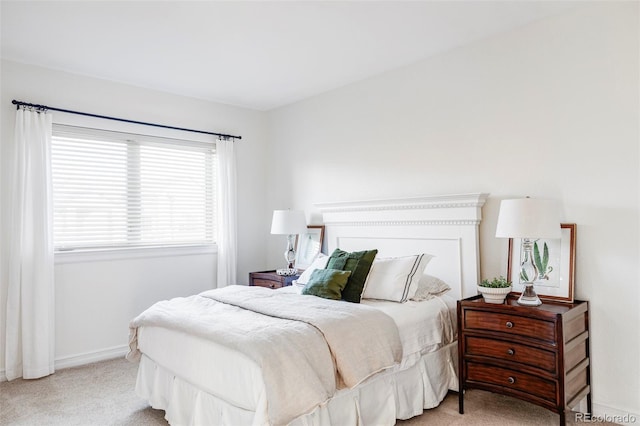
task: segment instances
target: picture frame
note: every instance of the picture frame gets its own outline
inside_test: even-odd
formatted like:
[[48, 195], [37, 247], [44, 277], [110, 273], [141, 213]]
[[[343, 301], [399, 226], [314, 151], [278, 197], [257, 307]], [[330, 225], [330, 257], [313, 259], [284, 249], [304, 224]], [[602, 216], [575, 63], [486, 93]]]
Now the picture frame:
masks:
[[321, 251], [323, 242], [325, 225], [309, 225], [307, 228], [307, 232], [296, 236], [296, 249], [295, 268], [302, 270], [310, 266], [313, 261]]
[[[561, 224], [561, 239], [540, 239], [536, 240], [539, 262], [541, 266], [545, 269], [534, 282], [534, 289], [541, 300], [553, 300], [561, 302], [570, 303], [574, 301], [575, 260], [576, 242], [576, 224]], [[520, 270], [519, 265], [522, 261], [522, 248], [521, 239], [509, 239], [509, 246], [507, 276], [512, 283], [513, 293], [521, 294], [523, 287], [520, 278]], [[535, 253], [536, 248], [534, 246], [534, 259], [536, 258]], [[549, 254], [544, 256], [545, 251]]]

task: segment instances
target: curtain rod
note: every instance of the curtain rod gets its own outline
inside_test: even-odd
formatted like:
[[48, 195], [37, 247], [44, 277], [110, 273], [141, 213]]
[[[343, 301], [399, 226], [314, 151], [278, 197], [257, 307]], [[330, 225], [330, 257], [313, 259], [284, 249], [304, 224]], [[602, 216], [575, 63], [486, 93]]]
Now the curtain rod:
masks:
[[225, 138], [238, 139], [242, 139], [242, 136], [237, 136], [205, 131], [171, 126], [133, 120], [101, 115], [64, 109], [29, 103], [21, 101], [14, 100], [11, 102], [19, 108], [21, 106], [25, 106], [41, 110], [50, 110], [55, 111], [98, 118], [123, 122], [143, 125], [177, 130], [203, 134], [213, 135]]

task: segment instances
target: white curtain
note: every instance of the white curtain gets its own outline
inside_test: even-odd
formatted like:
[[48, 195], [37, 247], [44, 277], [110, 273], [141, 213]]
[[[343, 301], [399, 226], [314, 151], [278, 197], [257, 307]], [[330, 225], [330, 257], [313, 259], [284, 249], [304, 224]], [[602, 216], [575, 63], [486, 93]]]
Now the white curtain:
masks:
[[14, 144], [9, 150], [6, 164], [8, 181], [4, 186], [8, 193], [9, 204], [4, 211], [7, 216], [6, 234], [8, 251], [7, 278], [6, 341], [5, 368], [8, 381], [17, 378], [34, 379], [54, 373], [54, 281], [53, 258], [53, 229], [51, 158], [52, 117], [49, 113], [20, 109], [16, 113]]
[[236, 278], [237, 254], [237, 228], [236, 217], [237, 213], [236, 182], [236, 164], [234, 144], [233, 139], [221, 139], [217, 140], [218, 176], [218, 188], [217, 194], [218, 198], [217, 239], [218, 252], [217, 281], [217, 287], [223, 287], [233, 284], [237, 284]]

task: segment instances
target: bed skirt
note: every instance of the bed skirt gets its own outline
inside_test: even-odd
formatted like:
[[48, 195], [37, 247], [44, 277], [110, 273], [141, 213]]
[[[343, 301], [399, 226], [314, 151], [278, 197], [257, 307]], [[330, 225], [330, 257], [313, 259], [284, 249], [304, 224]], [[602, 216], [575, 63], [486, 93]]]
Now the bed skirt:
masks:
[[[396, 371], [383, 372], [371, 378], [355, 388], [341, 390], [332, 398], [309, 413], [302, 415], [291, 422], [291, 426], [318, 426], [334, 424], [347, 425], [394, 425], [397, 419], [407, 419], [421, 414], [423, 410], [436, 407], [444, 398], [449, 390], [458, 390], [457, 365], [457, 343], [453, 342], [437, 351], [425, 354], [410, 367]], [[165, 369], [143, 354], [140, 360], [136, 386], [137, 394], [148, 401], [153, 408], [165, 410], [165, 419], [173, 426], [218, 425], [268, 425], [268, 419], [266, 413], [267, 401], [260, 401], [255, 411], [247, 410], [230, 404], [220, 397], [205, 392]]]

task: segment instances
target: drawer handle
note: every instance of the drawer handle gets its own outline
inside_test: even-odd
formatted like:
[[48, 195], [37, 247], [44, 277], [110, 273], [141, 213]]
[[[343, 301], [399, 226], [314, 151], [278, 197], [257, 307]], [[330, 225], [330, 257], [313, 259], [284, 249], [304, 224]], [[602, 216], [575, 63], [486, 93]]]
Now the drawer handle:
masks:
[[513, 355], [515, 354], [515, 350], [511, 348], [507, 350], [507, 354], [512, 356]]
[[510, 384], [514, 384], [516, 380], [514, 377], [510, 376], [508, 377], [508, 381]]
[[506, 327], [509, 328], [513, 328], [514, 324], [510, 321], [507, 321], [506, 323]]
[[273, 283], [268, 286], [272, 289], [276, 288], [275, 287], [275, 283], [274, 285]]

